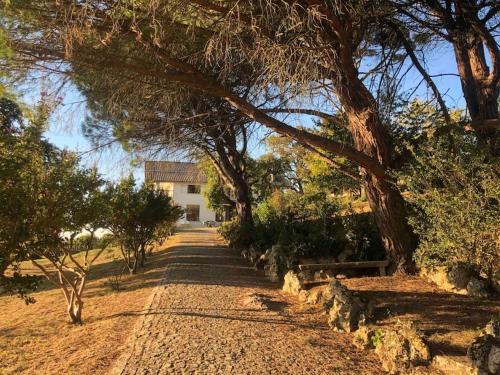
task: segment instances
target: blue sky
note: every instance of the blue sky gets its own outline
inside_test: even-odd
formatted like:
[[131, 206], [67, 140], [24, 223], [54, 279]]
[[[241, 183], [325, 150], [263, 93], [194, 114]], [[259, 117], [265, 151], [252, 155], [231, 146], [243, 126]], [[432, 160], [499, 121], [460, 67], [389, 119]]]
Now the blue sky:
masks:
[[[109, 179], [116, 179], [133, 173], [137, 179], [143, 180], [143, 168], [133, 167], [130, 162], [131, 158], [118, 146], [108, 150], [97, 152], [86, 152], [93, 148], [81, 133], [81, 124], [85, 117], [86, 110], [84, 100], [76, 90], [70, 87], [64, 94], [63, 102], [51, 119], [49, 129], [46, 133], [46, 137], [59, 147], [86, 153], [82, 157], [82, 162], [88, 165], [96, 165], [102, 175]], [[456, 64], [451, 47], [441, 44], [435, 47], [430, 55], [425, 57], [428, 70], [432, 75], [456, 73]], [[442, 93], [449, 107], [464, 107], [463, 97], [458, 76], [443, 76], [434, 78], [436, 84]], [[421, 76], [416, 71], [412, 71], [405, 80], [405, 89], [411, 89], [421, 80]], [[422, 84], [416, 94], [420, 97], [426, 99], [432, 98], [432, 94], [424, 84]], [[311, 120], [299, 115], [288, 119], [292, 123], [310, 123]], [[29, 94], [25, 95], [28, 102], [35, 102], [39, 96], [39, 90], [34, 90]], [[261, 148], [254, 146], [254, 152], [261, 153]]]

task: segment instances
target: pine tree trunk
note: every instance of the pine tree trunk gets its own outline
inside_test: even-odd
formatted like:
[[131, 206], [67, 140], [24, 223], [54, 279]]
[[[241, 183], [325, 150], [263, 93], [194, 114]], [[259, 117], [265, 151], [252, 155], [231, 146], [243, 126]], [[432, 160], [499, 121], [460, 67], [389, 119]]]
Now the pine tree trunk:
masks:
[[141, 262], [140, 260], [140, 266], [143, 267], [145, 266], [146, 254], [146, 246], [143, 244], [141, 244], [140, 253]]
[[[364, 178], [364, 185], [368, 201], [375, 218], [376, 223], [379, 230], [387, 256], [390, 261], [389, 272], [393, 273], [408, 274], [414, 273], [416, 268], [412, 258], [417, 245], [417, 238], [407, 221], [407, 212], [404, 200], [390, 176], [383, 178], [378, 177], [366, 169], [361, 168], [361, 172]], [[339, 86], [338, 96], [346, 112], [348, 119], [348, 129], [353, 139], [356, 149], [377, 160], [388, 170], [390, 169], [392, 152], [391, 138], [387, 128], [381, 121], [378, 115], [376, 102], [371, 94], [357, 76], [356, 71], [351, 71], [350, 74], [345, 74], [342, 82]]]
[[235, 181], [235, 187], [236, 209], [238, 217], [241, 223], [249, 225], [253, 225], [253, 220], [251, 203], [248, 186], [244, 181]]
[[[242, 169], [238, 162], [239, 159], [243, 157], [233, 150], [227, 150], [219, 143], [217, 150], [219, 161], [213, 161], [216, 168], [221, 178], [232, 190], [235, 196], [236, 209], [238, 217], [241, 222], [253, 226], [253, 217], [252, 213], [250, 189], [246, 180]], [[232, 153], [231, 157], [228, 156], [228, 152]]]
[[[453, 41], [454, 50], [463, 93], [472, 122], [472, 126], [480, 142], [489, 146], [490, 150], [495, 153], [500, 125], [498, 102], [500, 91], [500, 86], [498, 81], [488, 67], [485, 56], [483, 42], [468, 22], [464, 18], [459, 18], [458, 23], [461, 27], [457, 30], [453, 29], [449, 30], [449, 33], [454, 36]], [[496, 59], [500, 59], [497, 52]]]
[[391, 262], [388, 269], [389, 273], [409, 274], [413, 274], [416, 270], [413, 258], [413, 253], [417, 243], [417, 238], [407, 223], [407, 215], [405, 203], [400, 193], [392, 183], [378, 179], [376, 177], [366, 174], [364, 184], [368, 200], [381, 236], [383, 245]]

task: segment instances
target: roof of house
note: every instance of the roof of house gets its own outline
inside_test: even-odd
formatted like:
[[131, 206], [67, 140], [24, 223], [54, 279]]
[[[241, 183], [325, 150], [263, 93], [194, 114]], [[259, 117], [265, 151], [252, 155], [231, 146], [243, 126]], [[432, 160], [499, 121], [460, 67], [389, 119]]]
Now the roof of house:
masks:
[[172, 182], [195, 183], [207, 183], [207, 178], [195, 163], [162, 161], [145, 161], [145, 182]]

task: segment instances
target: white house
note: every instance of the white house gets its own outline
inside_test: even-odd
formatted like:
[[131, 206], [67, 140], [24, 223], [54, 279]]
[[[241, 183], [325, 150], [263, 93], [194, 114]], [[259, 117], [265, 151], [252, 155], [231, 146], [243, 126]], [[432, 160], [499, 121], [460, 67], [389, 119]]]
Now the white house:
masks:
[[203, 194], [202, 194], [207, 182], [207, 178], [195, 163], [162, 161], [145, 161], [145, 181], [154, 184], [156, 188], [163, 190], [172, 198], [173, 202], [183, 208], [185, 212], [184, 216], [179, 220], [178, 225], [201, 226], [203, 222], [221, 220], [217, 216], [215, 212], [207, 207]]

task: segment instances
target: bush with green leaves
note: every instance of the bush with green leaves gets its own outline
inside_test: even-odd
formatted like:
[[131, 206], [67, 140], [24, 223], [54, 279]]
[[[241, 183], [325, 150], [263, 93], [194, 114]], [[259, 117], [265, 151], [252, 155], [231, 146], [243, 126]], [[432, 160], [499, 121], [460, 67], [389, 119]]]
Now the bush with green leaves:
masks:
[[174, 205], [170, 197], [160, 190], [156, 190], [153, 186], [146, 184], [137, 187], [133, 177], [129, 177], [115, 184], [110, 184], [105, 191], [109, 210], [107, 228], [112, 232], [119, 243], [123, 258], [130, 273], [136, 273], [138, 266], [143, 266], [146, 256], [148, 247], [164, 239], [172, 230], [172, 225], [182, 216], [182, 211], [178, 206]]
[[78, 254], [74, 239], [85, 229], [91, 233], [90, 242], [95, 231], [104, 221], [103, 202], [101, 188], [103, 181], [95, 170], [81, 167], [76, 154], [65, 150], [60, 150], [45, 140], [42, 135], [45, 129], [49, 110], [43, 103], [33, 112], [32, 120], [27, 121], [20, 110], [12, 103], [2, 99], [0, 103], [1, 126], [0, 141], [0, 173], [2, 180], [0, 187], [0, 262], [0, 282], [3, 288], [21, 295], [28, 303], [34, 300], [25, 293], [34, 287], [34, 276], [23, 274], [21, 261], [30, 261], [47, 279], [62, 291], [66, 301], [68, 315], [73, 323], [82, 323], [83, 295], [92, 264], [99, 256], [107, 245], [92, 253], [88, 245], [83, 254]]
[[37, 276], [23, 274], [19, 266], [21, 261], [28, 259], [28, 253], [27, 245], [34, 232], [30, 227], [31, 218], [36, 212], [32, 204], [35, 198], [33, 189], [36, 185], [37, 178], [43, 171], [48, 149], [43, 145], [40, 134], [43, 129], [45, 114], [42, 112], [31, 121], [26, 120], [18, 104], [9, 98], [3, 97], [0, 100], [0, 175], [2, 179], [0, 186], [0, 247], [0, 290], [12, 294], [17, 294], [24, 298], [27, 303], [35, 301], [27, 294], [36, 288], [40, 280]]
[[490, 278], [500, 265], [500, 159], [486, 153], [477, 146], [476, 138], [471, 134], [457, 129], [446, 136], [431, 138], [414, 153], [414, 160], [402, 176], [402, 179], [411, 193], [409, 199], [414, 207], [411, 223], [420, 237], [420, 242], [414, 258], [420, 267], [430, 267], [440, 265], [449, 265], [461, 262], [475, 266]]
[[255, 222], [252, 227], [242, 227], [238, 221], [233, 221], [223, 224], [219, 230], [221, 234], [232, 246], [242, 250], [248, 249], [250, 245], [261, 254], [275, 245], [279, 245], [285, 251], [287, 259], [292, 263], [300, 259], [309, 257], [313, 258], [338, 255], [348, 248], [350, 259], [362, 260], [367, 259], [380, 259], [384, 253], [380, 238], [371, 214], [358, 214], [342, 212], [336, 202], [334, 197], [323, 192], [308, 192], [303, 194], [291, 191], [276, 191], [267, 199], [254, 208]]

